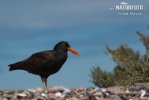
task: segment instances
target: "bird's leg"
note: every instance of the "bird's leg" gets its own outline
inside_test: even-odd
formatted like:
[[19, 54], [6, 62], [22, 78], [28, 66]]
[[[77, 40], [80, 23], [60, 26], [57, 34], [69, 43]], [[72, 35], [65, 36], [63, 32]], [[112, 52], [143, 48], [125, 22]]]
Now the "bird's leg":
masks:
[[41, 78], [44, 91], [47, 87], [47, 79], [45, 78]]
[[47, 89], [47, 78], [45, 78], [45, 85]]
[[47, 78], [43, 77], [41, 77], [43, 88], [41, 95], [42, 97], [46, 97], [48, 92], [46, 89], [47, 89]]
[[43, 77], [41, 78], [43, 89], [43, 91], [46, 92], [47, 88], [47, 78]]
[[43, 89], [46, 89], [46, 83], [45, 78], [41, 78]]

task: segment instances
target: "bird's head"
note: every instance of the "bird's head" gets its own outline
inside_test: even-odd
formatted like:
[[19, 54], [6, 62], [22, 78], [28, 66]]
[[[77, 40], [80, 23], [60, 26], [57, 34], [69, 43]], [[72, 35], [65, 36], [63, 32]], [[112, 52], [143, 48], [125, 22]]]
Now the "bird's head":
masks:
[[71, 48], [68, 42], [64, 41], [62, 41], [58, 42], [54, 47], [54, 50], [58, 51], [62, 51], [65, 52], [69, 51], [74, 54], [79, 56], [79, 53], [75, 50]]

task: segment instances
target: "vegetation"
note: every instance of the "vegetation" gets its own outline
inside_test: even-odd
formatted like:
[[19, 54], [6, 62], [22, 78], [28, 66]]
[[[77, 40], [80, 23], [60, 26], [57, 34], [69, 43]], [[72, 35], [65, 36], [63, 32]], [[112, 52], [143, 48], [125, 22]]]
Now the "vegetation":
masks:
[[117, 85], [121, 85], [125, 86], [132, 85], [135, 83], [142, 82], [149, 82], [149, 36], [146, 36], [140, 32], [136, 32], [136, 33], [139, 37], [141, 42], [142, 42], [144, 46], [146, 51], [144, 55], [141, 55], [139, 51], [135, 51], [131, 48], [126, 45], [121, 45], [115, 49], [112, 49], [107, 46], [106, 47], [106, 54], [111, 56], [111, 57], [116, 64], [116, 66], [112, 72], [108, 72], [103, 70], [99, 67], [95, 67], [92, 69], [91, 70], [91, 74], [92, 82], [97, 86], [101, 87], [105, 87]]

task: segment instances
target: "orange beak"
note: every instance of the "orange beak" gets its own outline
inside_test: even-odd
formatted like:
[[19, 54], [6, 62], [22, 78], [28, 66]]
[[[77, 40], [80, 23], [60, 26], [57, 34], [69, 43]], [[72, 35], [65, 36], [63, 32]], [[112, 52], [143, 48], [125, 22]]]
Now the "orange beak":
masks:
[[69, 51], [74, 54], [80, 56], [80, 54], [75, 50], [69, 47], [67, 48], [68, 50]]

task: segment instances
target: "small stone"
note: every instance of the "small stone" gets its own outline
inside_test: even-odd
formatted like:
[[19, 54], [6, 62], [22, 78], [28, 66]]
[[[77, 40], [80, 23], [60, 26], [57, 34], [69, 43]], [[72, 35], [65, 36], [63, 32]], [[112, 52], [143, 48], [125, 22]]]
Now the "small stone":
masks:
[[39, 92], [43, 91], [43, 89], [41, 88], [36, 88], [35, 90]]
[[95, 89], [90, 90], [86, 91], [87, 94], [90, 95], [91, 95], [97, 92]]
[[6, 98], [1, 99], [0, 97], [0, 100], [8, 100], [10, 99]]
[[79, 100], [79, 99], [75, 97], [73, 97], [71, 98], [66, 100]]
[[26, 97], [28, 95], [24, 93], [19, 93], [15, 95], [18, 95], [16, 96], [22, 97]]
[[36, 93], [36, 90], [34, 89], [28, 89], [29, 92]]
[[50, 87], [47, 89], [51, 91], [48, 91], [54, 93], [59, 92], [63, 92], [65, 88], [62, 86], [56, 86], [52, 87]]
[[100, 97], [96, 96], [95, 95], [95, 100], [102, 100]]
[[113, 100], [121, 100], [121, 99], [118, 95], [114, 95], [112, 99]]
[[102, 90], [101, 89], [97, 87], [93, 89], [95, 90], [96, 91]]
[[58, 92], [55, 94], [55, 96], [60, 97], [62, 97], [62, 93]]
[[3, 97], [9, 99], [13, 97], [13, 95], [11, 94], [4, 94]]
[[89, 100], [89, 97], [85, 96], [86, 97], [81, 97], [80, 100]]
[[54, 93], [48, 93], [48, 99], [51, 100], [55, 100], [57, 98]]
[[102, 96], [102, 92], [96, 92], [96, 93], [92, 95], [96, 96], [100, 96], [98, 97]]
[[106, 88], [102, 88], [101, 90], [102, 92], [106, 92]]
[[109, 87], [108, 86], [107, 91], [114, 94], [125, 94], [126, 92], [126, 91], [125, 87], [121, 86], [111, 86], [113, 87]]
[[70, 93], [72, 91], [70, 89], [64, 88], [63, 94], [64, 93]]
[[48, 95], [44, 93], [41, 93], [42, 98], [43, 97], [46, 97]]

